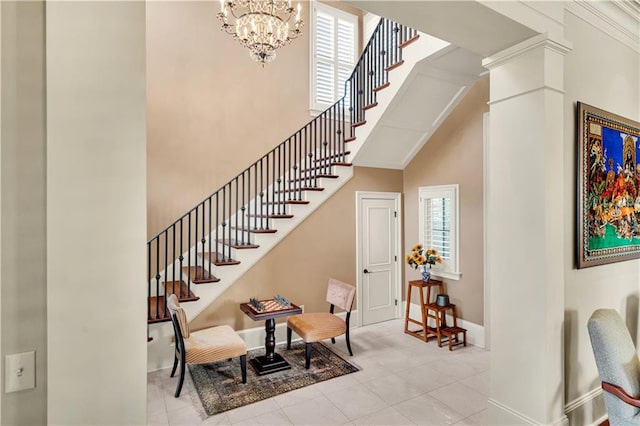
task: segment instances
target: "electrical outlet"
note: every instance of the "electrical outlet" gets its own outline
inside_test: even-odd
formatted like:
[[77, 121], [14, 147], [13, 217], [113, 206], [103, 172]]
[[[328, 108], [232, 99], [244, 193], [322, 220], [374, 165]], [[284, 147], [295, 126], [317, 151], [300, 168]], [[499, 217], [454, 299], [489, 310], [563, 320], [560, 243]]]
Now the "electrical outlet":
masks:
[[5, 355], [5, 393], [15, 392], [23, 390], [34, 389], [36, 385], [35, 382], [35, 351], [9, 355]]
[[300, 305], [300, 307], [302, 311], [303, 314], [305, 311], [305, 305]]

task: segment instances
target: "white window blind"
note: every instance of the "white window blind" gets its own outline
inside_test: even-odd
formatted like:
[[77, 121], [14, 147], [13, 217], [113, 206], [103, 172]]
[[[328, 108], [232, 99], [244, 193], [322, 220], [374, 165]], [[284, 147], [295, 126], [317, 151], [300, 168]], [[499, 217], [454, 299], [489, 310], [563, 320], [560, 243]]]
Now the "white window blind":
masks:
[[423, 238], [425, 242], [429, 242], [428, 246], [437, 249], [443, 259], [448, 260], [451, 256], [451, 198], [428, 198], [423, 202], [425, 203], [424, 226], [424, 234]]
[[311, 84], [311, 111], [317, 113], [322, 112], [345, 94], [345, 81], [351, 74], [355, 65], [356, 57], [358, 26], [358, 21], [356, 16], [317, 2], [313, 2], [311, 23], [312, 29], [311, 43], [312, 59], [311, 69], [312, 73]]
[[427, 248], [433, 248], [437, 249], [443, 261], [442, 264], [436, 264], [433, 268], [434, 275], [458, 280], [460, 276], [459, 266], [458, 245], [458, 184], [441, 186], [419, 187], [419, 240]]

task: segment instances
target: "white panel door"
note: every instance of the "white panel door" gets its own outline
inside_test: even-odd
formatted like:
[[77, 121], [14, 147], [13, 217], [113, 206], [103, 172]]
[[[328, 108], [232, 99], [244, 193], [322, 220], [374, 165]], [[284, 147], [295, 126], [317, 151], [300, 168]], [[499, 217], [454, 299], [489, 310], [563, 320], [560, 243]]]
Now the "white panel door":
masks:
[[396, 200], [392, 198], [362, 198], [360, 208], [361, 234], [360, 243], [361, 263], [362, 301], [359, 305], [363, 311], [362, 320], [364, 325], [389, 320], [397, 317], [397, 263], [396, 243], [397, 235]]

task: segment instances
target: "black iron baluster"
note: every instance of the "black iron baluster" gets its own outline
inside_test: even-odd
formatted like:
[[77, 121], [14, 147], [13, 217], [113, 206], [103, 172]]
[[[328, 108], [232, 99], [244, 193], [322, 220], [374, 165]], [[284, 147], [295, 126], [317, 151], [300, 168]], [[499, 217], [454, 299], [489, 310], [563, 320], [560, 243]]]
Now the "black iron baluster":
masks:
[[[236, 229], [240, 229], [240, 218], [237, 216], [242, 215], [242, 228], [244, 225], [244, 205], [241, 210], [239, 207], [239, 177], [237, 176], [234, 181], [235, 183], [235, 199]], [[223, 255], [223, 260], [227, 260], [232, 257], [230, 255], [225, 258]], [[242, 230], [239, 232], [243, 232]]]
[[[206, 255], [206, 249], [205, 226], [205, 205], [204, 200], [201, 204], [202, 208], [202, 215], [201, 232], [202, 256], [202, 270], [204, 276], [204, 270]], [[211, 253], [209, 253], [209, 262], [208, 275], [211, 275]]]
[[[198, 227], [199, 223], [198, 218], [198, 207], [200, 206], [196, 206], [195, 211], [195, 231], [194, 236], [195, 244], [194, 257], [195, 263], [194, 268], [194, 274], [197, 278], [198, 276], [198, 266], [199, 262], [198, 259], [198, 250], [197, 246], [198, 242]], [[204, 258], [203, 261], [202, 272], [204, 272]]]
[[[248, 170], [244, 170], [242, 174], [242, 205], [241, 209], [242, 219], [242, 228], [243, 240], [244, 238], [244, 232], [245, 228], [249, 226], [250, 221], [247, 215], [247, 201], [245, 195], [246, 183], [245, 176]], [[227, 254], [227, 258], [231, 259], [231, 250], [229, 245], [229, 249]], [[246, 220], [247, 223], [245, 223], [245, 218]], [[223, 255], [224, 257], [224, 252]]]
[[281, 144], [277, 148], [277, 157], [278, 161], [277, 170], [278, 197], [277, 198], [278, 204], [278, 208], [277, 212], [281, 215], [280, 210], [283, 200], [283, 194], [284, 188], [282, 184], [282, 178], [283, 176], [282, 172], [283, 160], [282, 156], [283, 154], [281, 148]]
[[[182, 282], [183, 280], [183, 262], [184, 258], [183, 253], [184, 253], [183, 246], [183, 219], [185, 217], [180, 218], [180, 251], [179, 260], [180, 264], [179, 269], [179, 281]], [[187, 279], [187, 294], [190, 295], [190, 291], [191, 281]]]
[[164, 234], [164, 284], [164, 299], [165, 303], [163, 303], [163, 317], [166, 318], [167, 316], [167, 309], [166, 305], [167, 295], [167, 282], [168, 276], [167, 278], [168, 256], [168, 229], [165, 229]]
[[[211, 257], [212, 249], [212, 242], [213, 238], [212, 225], [212, 196], [208, 197], [209, 205], [208, 224], [208, 228], [209, 250], [210, 255]], [[217, 263], [218, 259], [218, 242], [216, 239], [215, 254], [215, 260]]]
[[188, 215], [187, 227], [188, 227], [187, 233], [188, 237], [187, 246], [188, 244], [187, 259], [187, 265], [188, 271], [187, 276], [190, 282], [192, 281], [191, 259], [191, 246], [192, 248], [191, 239], [191, 212], [189, 212]]
[[[221, 240], [220, 238], [219, 231], [219, 191], [216, 191], [215, 196], [216, 205], [215, 214], [215, 234], [216, 244], [219, 244]], [[222, 237], [222, 241], [224, 244], [224, 241], [225, 237], [223, 233]], [[226, 246], [223, 244], [222, 246], [224, 251], [226, 247]], [[230, 240], [228, 243], [231, 244]]]
[[260, 159], [260, 196], [260, 214], [261, 212], [260, 221], [260, 227], [255, 229], [260, 229], [260, 230], [264, 229], [264, 225], [263, 216], [265, 210], [268, 212], [268, 204], [266, 210], [265, 208], [264, 199], [264, 175], [263, 158]]
[[[176, 277], [175, 271], [176, 249], [176, 228], [174, 223], [171, 228], [172, 228], [172, 255], [171, 259], [173, 260], [172, 269], [172, 281], [173, 293], [175, 293], [175, 289]], [[183, 298], [181, 282], [179, 287], [179, 291], [178, 298]], [[165, 287], [168, 280], [165, 278]], [[165, 275], [166, 277], [167, 272], [165, 268]]]
[[156, 248], [156, 276], [155, 274], [156, 282], [156, 318], [159, 318], [159, 314], [160, 312], [159, 308], [160, 306], [159, 302], [160, 296], [160, 289], [159, 291], [160, 283], [159, 285], [160, 277], [159, 271], [160, 265], [160, 236], [158, 236]]
[[[223, 239], [227, 240], [231, 243], [233, 239], [231, 235], [231, 230], [228, 226], [226, 215], [226, 185], [221, 188], [221, 197], [222, 199], [220, 204], [221, 208], [220, 214], [222, 230]], [[235, 241], [237, 242], [238, 235], [236, 229]]]

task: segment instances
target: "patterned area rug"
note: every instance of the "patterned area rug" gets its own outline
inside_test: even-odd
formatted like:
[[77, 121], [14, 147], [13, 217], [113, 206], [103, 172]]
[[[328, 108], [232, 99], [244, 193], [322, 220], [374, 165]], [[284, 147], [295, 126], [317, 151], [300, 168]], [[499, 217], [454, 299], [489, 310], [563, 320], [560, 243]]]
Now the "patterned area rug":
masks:
[[252, 357], [264, 354], [264, 349], [250, 350], [247, 355], [247, 384], [241, 384], [240, 362], [238, 356], [232, 360], [215, 363], [189, 366], [194, 386], [201, 401], [204, 410], [209, 416], [268, 398], [316, 383], [358, 371], [357, 367], [349, 363], [320, 343], [313, 343], [310, 370], [305, 370], [304, 365], [304, 342], [293, 342], [291, 350], [286, 350], [286, 345], [278, 345], [276, 352], [283, 356], [291, 365], [291, 369], [261, 376], [257, 375], [249, 362]]

